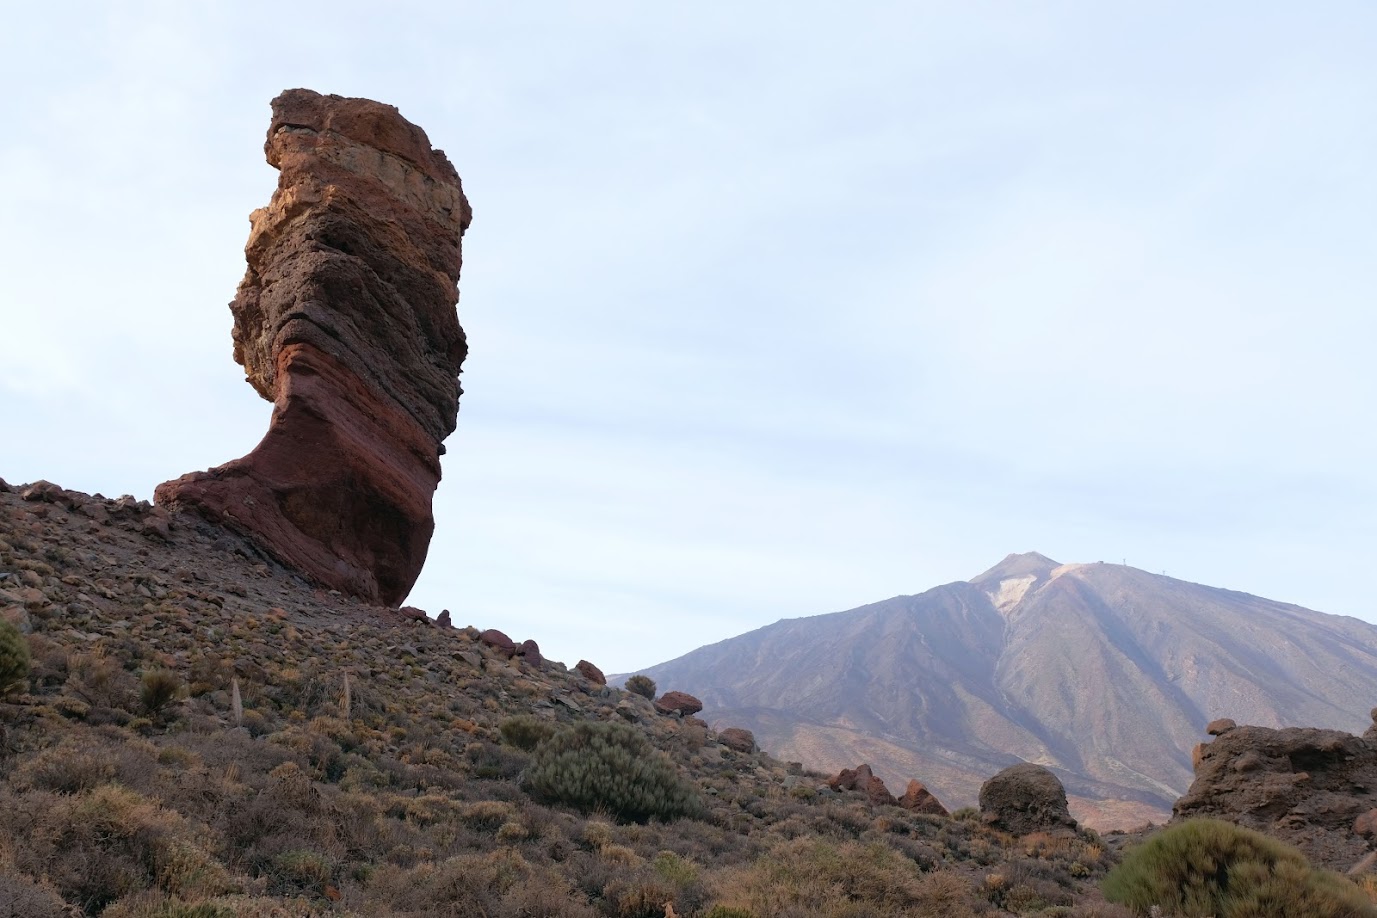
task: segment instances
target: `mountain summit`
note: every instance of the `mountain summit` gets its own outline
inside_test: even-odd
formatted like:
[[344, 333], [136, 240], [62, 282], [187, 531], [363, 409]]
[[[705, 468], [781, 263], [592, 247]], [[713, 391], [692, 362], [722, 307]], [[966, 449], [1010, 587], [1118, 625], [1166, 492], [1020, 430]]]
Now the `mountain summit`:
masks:
[[1225, 716], [1258, 726], [1316, 725], [1361, 732], [1377, 699], [1377, 626], [1110, 563], [1064, 564], [1032, 552], [1012, 555], [974, 578], [836, 613], [782, 621], [642, 671], [662, 685], [701, 697], [717, 721], [747, 726], [774, 755], [840, 769], [865, 760], [892, 786], [916, 776], [951, 807], [971, 804], [982, 780], [1019, 759], [1048, 766], [1065, 782], [1077, 818], [1102, 827], [1164, 818], [1192, 780], [1190, 752], [1210, 719]]

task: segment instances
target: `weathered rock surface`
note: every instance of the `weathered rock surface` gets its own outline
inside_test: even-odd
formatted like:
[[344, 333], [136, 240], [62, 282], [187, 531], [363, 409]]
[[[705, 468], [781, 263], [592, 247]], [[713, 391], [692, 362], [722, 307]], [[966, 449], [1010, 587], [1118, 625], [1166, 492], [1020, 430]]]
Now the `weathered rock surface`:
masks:
[[388, 105], [295, 89], [276, 97], [265, 149], [268, 161], [281, 172], [270, 206], [253, 212], [246, 251], [248, 270], [232, 303], [234, 354], [256, 391], [275, 404], [269, 430], [260, 444], [243, 458], [160, 485], [154, 494], [158, 504], [198, 513], [249, 536], [259, 547], [315, 581], [369, 601], [398, 606], [420, 574], [433, 530], [431, 498], [440, 478], [441, 443], [455, 427], [460, 389], [456, 381], [468, 348], [456, 314], [462, 236], [472, 217], [457, 174], [442, 151], [432, 149], [426, 134]]
[[510, 656], [515, 655], [519, 649], [517, 644], [503, 632], [497, 629], [487, 629], [479, 635], [480, 642]]
[[1051, 771], [1042, 766], [1029, 763], [1022, 763], [1008, 767], [988, 780], [980, 788], [979, 805], [984, 822], [1014, 835], [1024, 835], [1036, 832], [1074, 831], [1076, 823], [1069, 813], [1067, 797], [1062, 783]]
[[755, 751], [756, 745], [754, 734], [750, 731], [742, 728], [730, 727], [721, 731], [718, 738], [721, 743], [734, 751], [747, 754]]
[[1372, 828], [1372, 820], [1363, 818], [1377, 805], [1377, 743], [1341, 731], [1307, 728], [1272, 729], [1254, 726], [1238, 726], [1203, 746], [1190, 790], [1175, 803], [1173, 821], [1200, 816], [1224, 819], [1282, 839], [1304, 851], [1314, 862], [1333, 869], [1346, 870], [1368, 853], [1369, 845], [1362, 836]]
[[695, 714], [701, 711], [703, 707], [702, 702], [696, 697], [680, 691], [669, 691], [653, 703], [655, 707], [661, 714], [668, 714], [677, 713], [683, 716]]
[[1211, 721], [1206, 727], [1206, 734], [1213, 736], [1219, 736], [1237, 727], [1237, 723], [1233, 719], [1227, 718], [1221, 718]]
[[879, 777], [875, 776], [869, 764], [862, 764], [855, 769], [842, 769], [839, 774], [828, 780], [828, 786], [834, 790], [859, 790], [874, 804], [895, 804], [896, 800]]
[[911, 811], [930, 815], [945, 816], [949, 815], [948, 810], [941, 803], [926, 787], [922, 782], [915, 780], [910, 780], [904, 794], [898, 799], [898, 805]]
[[597, 666], [586, 660], [581, 660], [575, 665], [575, 671], [590, 682], [600, 686], [605, 686], [607, 682], [605, 675]]

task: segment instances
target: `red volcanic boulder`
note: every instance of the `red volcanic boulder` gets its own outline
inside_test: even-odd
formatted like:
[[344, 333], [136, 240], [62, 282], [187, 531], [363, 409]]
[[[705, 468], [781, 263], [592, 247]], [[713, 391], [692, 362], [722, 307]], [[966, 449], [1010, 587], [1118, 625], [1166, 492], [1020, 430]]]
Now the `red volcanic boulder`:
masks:
[[496, 629], [489, 629], [482, 632], [479, 636], [480, 642], [510, 656], [516, 655], [519, 649], [517, 644], [504, 633]]
[[661, 714], [670, 714], [677, 713], [683, 716], [695, 714], [702, 710], [703, 706], [701, 701], [695, 697], [686, 693], [677, 691], [670, 691], [654, 702], [654, 706]]
[[724, 745], [737, 752], [748, 754], [755, 751], [756, 745], [753, 733], [748, 729], [732, 727], [723, 730], [719, 735], [718, 739]]
[[590, 662], [585, 660], [581, 660], [575, 665], [575, 670], [584, 678], [590, 682], [599, 685], [606, 685], [606, 678], [602, 671], [596, 666]]
[[949, 812], [931, 792], [927, 789], [923, 783], [916, 780], [910, 780], [903, 796], [899, 798], [898, 805], [908, 810], [928, 815], [947, 816]]
[[881, 779], [874, 775], [869, 764], [862, 764], [856, 769], [844, 769], [836, 776], [829, 780], [828, 785], [835, 790], [860, 790], [873, 804], [894, 804], [896, 800], [886, 787]]
[[540, 667], [544, 664], [544, 659], [540, 652], [537, 642], [532, 639], [527, 639], [516, 649], [516, 655], [520, 656], [527, 662], [533, 666]]
[[400, 605], [420, 573], [433, 530], [431, 499], [441, 475], [442, 442], [455, 428], [460, 391], [457, 378], [468, 347], [456, 313], [462, 237], [472, 217], [458, 175], [443, 153], [390, 105], [295, 89], [275, 98], [265, 154], [281, 175], [270, 205], [251, 214], [247, 272], [231, 305], [235, 360], [244, 366], [249, 383], [275, 406], [267, 434], [250, 454], [206, 472], [192, 473], [157, 487], [155, 501], [170, 508], [193, 511], [249, 536], [266, 551], [318, 583], [372, 602]]
[[1237, 723], [1232, 718], [1221, 718], [1211, 721], [1206, 727], [1206, 733], [1212, 736], [1220, 736], [1229, 731], [1237, 727]]

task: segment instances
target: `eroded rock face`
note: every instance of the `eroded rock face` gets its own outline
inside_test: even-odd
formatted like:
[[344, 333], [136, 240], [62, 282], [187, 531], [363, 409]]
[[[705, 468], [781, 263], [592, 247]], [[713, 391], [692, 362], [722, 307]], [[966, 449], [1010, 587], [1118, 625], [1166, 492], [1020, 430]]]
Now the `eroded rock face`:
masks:
[[1029, 763], [1021, 763], [1006, 768], [985, 782], [979, 791], [979, 805], [983, 820], [988, 824], [1015, 835], [1024, 835], [1041, 831], [1050, 832], [1075, 831], [1076, 821], [1070, 816], [1065, 790], [1059, 779], [1045, 767]]
[[269, 207], [254, 211], [246, 251], [248, 270], [232, 303], [234, 354], [256, 391], [275, 404], [269, 429], [259, 446], [243, 458], [163, 484], [154, 493], [159, 504], [200, 514], [248, 535], [271, 555], [322, 584], [370, 601], [399, 605], [421, 571], [433, 530], [431, 499], [441, 475], [442, 442], [455, 428], [460, 390], [457, 379], [468, 347], [456, 313], [462, 237], [472, 217], [458, 175], [443, 153], [390, 105], [295, 89], [276, 97], [265, 150], [268, 160], [281, 174]]
[[879, 777], [874, 775], [870, 766], [863, 763], [855, 769], [842, 769], [839, 774], [828, 780], [828, 786], [835, 790], [859, 790], [875, 805], [885, 805], [897, 803], [895, 799]]
[[1175, 803], [1173, 821], [1199, 816], [1223, 819], [1275, 836], [1302, 849], [1316, 864], [1345, 871], [1367, 854], [1371, 847], [1365, 836], [1377, 822], [1364, 819], [1377, 803], [1377, 743], [1341, 731], [1307, 728], [1274, 729], [1239, 725], [1201, 747], [1192, 787]]
[[898, 799], [898, 805], [910, 811], [938, 816], [946, 816], [950, 813], [941, 803], [926, 787], [923, 783], [915, 779], [909, 781], [905, 793]]

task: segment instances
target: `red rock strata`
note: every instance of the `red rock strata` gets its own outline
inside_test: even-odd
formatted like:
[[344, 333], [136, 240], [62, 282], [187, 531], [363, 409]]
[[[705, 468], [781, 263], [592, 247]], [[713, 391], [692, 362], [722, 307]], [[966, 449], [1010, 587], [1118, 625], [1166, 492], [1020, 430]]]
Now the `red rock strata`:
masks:
[[366, 600], [398, 606], [422, 570], [434, 526], [430, 502], [441, 475], [442, 442], [455, 427], [460, 391], [457, 380], [468, 347], [456, 313], [462, 236], [472, 217], [459, 177], [442, 151], [432, 149], [425, 133], [386, 104], [295, 89], [276, 97], [265, 149], [268, 161], [281, 172], [270, 206], [254, 211], [246, 251], [248, 269], [232, 303], [234, 359], [244, 366], [250, 385], [275, 404], [268, 432], [252, 453], [206, 472], [192, 473], [157, 487], [155, 501], [172, 509], [191, 510], [248, 535], [272, 555], [317, 582]]

